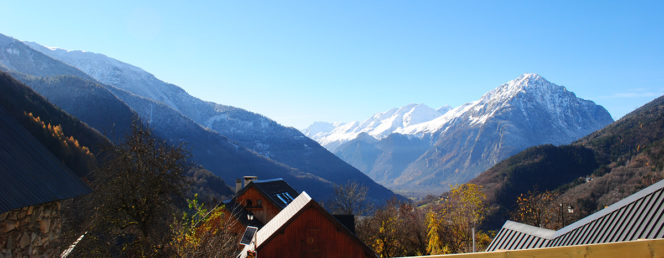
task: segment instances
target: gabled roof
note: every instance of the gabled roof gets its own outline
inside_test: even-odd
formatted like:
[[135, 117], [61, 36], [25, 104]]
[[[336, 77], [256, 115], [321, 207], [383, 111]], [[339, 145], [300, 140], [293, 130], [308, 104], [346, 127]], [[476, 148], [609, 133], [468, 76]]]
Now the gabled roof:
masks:
[[[368, 253], [375, 253], [360, 240], [348, 229], [344, 226], [315, 202], [306, 192], [303, 192], [298, 196], [285, 208], [271, 220], [260, 229], [256, 234], [256, 248], [259, 248], [270, 241], [279, 231], [287, 226], [306, 208], [311, 206], [322, 212], [331, 222], [335, 224], [362, 245]], [[241, 257], [246, 257], [247, 250], [250, 250], [250, 246], [245, 246], [241, 253]]]
[[281, 178], [274, 178], [276, 179], [262, 180], [256, 180], [251, 182], [235, 195], [235, 197], [240, 196], [248, 189], [253, 186], [260, 192], [266, 196], [268, 200], [269, 200], [278, 207], [282, 209], [286, 207], [289, 203], [293, 201], [298, 194], [296, 190], [289, 185]]
[[[494, 239], [486, 251], [492, 251], [501, 249], [508, 250], [543, 247], [551, 247], [590, 244], [629, 241], [640, 239], [651, 239], [664, 237], [664, 179], [599, 211], [561, 229], [552, 234], [548, 231], [516, 222], [508, 221]], [[529, 247], [522, 244], [527, 238], [541, 238], [546, 241], [541, 245]]]
[[0, 213], [23, 207], [59, 200], [67, 199], [89, 193], [90, 189], [22, 126], [15, 120], [8, 115], [4, 109], [0, 107], [0, 155]]
[[259, 247], [269, 239], [281, 228], [286, 226], [290, 220], [295, 218], [296, 214], [298, 214], [308, 204], [312, 202], [312, 198], [305, 192], [302, 192], [299, 196], [271, 220], [264, 226], [259, 230], [257, 237], [257, 247]]

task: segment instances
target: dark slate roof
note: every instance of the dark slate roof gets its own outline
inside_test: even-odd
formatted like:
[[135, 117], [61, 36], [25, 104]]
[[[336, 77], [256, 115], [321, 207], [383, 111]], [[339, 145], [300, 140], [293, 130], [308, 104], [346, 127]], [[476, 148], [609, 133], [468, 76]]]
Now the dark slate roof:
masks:
[[21, 125], [14, 119], [10, 117], [4, 109], [0, 107], [0, 213], [23, 207], [54, 201], [72, 198], [92, 191]]
[[[640, 239], [649, 239], [664, 238], [664, 179], [608, 207], [563, 228], [550, 235], [537, 235], [538, 228], [526, 225], [517, 227], [515, 225], [525, 225], [520, 223], [508, 221], [494, 239], [486, 251], [503, 250], [510, 250], [543, 247], [554, 247], [576, 245], [630, 241]], [[522, 242], [534, 237], [543, 238], [545, 243], [534, 247], [523, 247]]]
[[[252, 185], [266, 196], [276, 205], [282, 209], [284, 208], [298, 196], [298, 192], [295, 190], [282, 179], [277, 177], [276, 179], [262, 180], [256, 180], [249, 183], [243, 190], [251, 187]], [[243, 191], [237, 194], [239, 196]]]

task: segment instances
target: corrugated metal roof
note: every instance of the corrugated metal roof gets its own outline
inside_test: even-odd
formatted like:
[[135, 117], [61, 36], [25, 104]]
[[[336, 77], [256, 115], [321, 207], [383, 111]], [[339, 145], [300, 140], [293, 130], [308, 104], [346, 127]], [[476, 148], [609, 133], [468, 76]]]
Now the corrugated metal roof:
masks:
[[555, 233], [557, 231], [537, 227], [508, 220], [503, 226], [502, 228], [488, 247], [486, 251], [501, 250], [527, 249], [534, 248], [539, 248], [544, 246], [548, 243]]
[[664, 238], [664, 179], [612, 205], [559, 230], [550, 235], [544, 234], [535, 227], [511, 221], [506, 222], [487, 249], [486, 251], [534, 248], [520, 243], [534, 237], [541, 238], [547, 242], [537, 247], [551, 247], [575, 245], [629, 241], [640, 239]]
[[92, 191], [82, 182], [49, 151], [22, 126], [7, 114], [4, 108], [0, 108], [0, 213], [19, 208], [53, 201], [72, 198]]

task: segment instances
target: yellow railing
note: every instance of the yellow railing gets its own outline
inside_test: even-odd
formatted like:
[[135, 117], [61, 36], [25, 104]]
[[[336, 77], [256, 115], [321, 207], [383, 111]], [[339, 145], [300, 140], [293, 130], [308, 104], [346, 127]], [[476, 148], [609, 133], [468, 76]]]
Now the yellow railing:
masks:
[[477, 258], [504, 258], [556, 257], [594, 257], [598, 258], [625, 257], [664, 257], [664, 239], [656, 239], [654, 240], [640, 240], [624, 242], [597, 244], [533, 249], [521, 250], [502, 250], [491, 252], [484, 252], [443, 255], [421, 256], [429, 258], [433, 257], [456, 258], [460, 257]]

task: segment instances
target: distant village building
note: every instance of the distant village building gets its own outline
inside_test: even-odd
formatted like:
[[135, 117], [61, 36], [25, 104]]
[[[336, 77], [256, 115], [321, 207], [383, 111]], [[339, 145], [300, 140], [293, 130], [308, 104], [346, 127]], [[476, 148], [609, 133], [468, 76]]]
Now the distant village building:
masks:
[[32, 256], [55, 257], [60, 255], [61, 247], [55, 243], [61, 232], [62, 219], [61, 215], [62, 201], [89, 193], [91, 190], [75, 175], [24, 129], [8, 116], [0, 115], [0, 181], [0, 257], [15, 257]]
[[549, 230], [511, 221], [507, 221], [488, 247], [487, 252], [501, 250], [516, 250], [537, 248], [570, 246], [631, 241], [642, 239], [653, 239], [664, 238], [664, 179], [618, 202], [580, 220], [557, 231]]
[[282, 179], [259, 180], [255, 177], [246, 177], [236, 182], [236, 194], [233, 198], [225, 203], [232, 224], [236, 225], [234, 231], [239, 234], [243, 233], [247, 226], [253, 226], [259, 228], [255, 236], [256, 241], [244, 247], [240, 255], [245, 258], [248, 252], [256, 250], [259, 257], [375, 257], [375, 253], [354, 235], [353, 219], [344, 218], [345, 224], [341, 223], [337, 217], [331, 215], [317, 203], [305, 191], [300, 194]]

